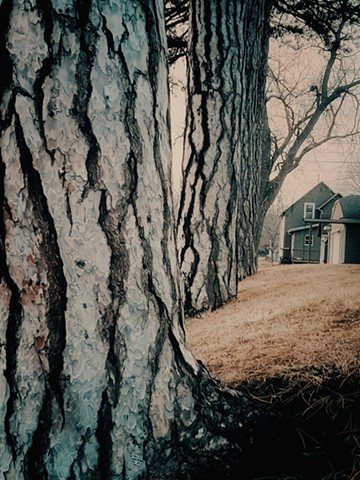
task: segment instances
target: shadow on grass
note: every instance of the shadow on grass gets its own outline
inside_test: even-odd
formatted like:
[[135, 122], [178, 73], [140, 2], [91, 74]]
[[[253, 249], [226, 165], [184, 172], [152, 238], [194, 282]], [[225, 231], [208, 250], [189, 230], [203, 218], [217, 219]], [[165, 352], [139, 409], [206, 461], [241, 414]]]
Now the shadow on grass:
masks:
[[309, 372], [301, 372], [300, 379], [277, 376], [262, 382], [242, 383], [239, 389], [267, 405], [271, 414], [270, 418], [256, 425], [250, 433], [248, 444], [243, 448], [237, 459], [233, 459], [232, 468], [226, 472], [217, 471], [212, 467], [191, 477], [194, 480], [206, 479], [259, 480], [360, 480], [360, 372], [356, 371], [344, 377], [339, 371], [328, 369], [324, 371], [309, 369]]

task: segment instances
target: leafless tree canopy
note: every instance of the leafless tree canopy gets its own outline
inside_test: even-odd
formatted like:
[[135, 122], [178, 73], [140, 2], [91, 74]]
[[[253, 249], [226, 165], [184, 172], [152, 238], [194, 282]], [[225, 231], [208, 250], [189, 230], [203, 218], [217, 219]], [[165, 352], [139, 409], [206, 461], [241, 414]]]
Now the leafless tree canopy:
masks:
[[311, 35], [317, 35], [321, 37], [327, 47], [330, 47], [339, 26], [343, 22], [353, 25], [359, 23], [360, 7], [358, 0], [341, 0], [329, 2], [328, 0], [322, 0], [315, 2], [311, 0], [275, 0], [273, 12], [273, 32], [278, 35], [282, 32], [290, 32]]
[[[270, 61], [269, 74], [269, 91], [268, 101], [277, 101], [282, 111], [286, 126], [283, 135], [273, 132], [271, 136], [272, 144], [271, 164], [275, 174], [270, 184], [276, 190], [282, 183], [288, 173], [295, 169], [306, 154], [330, 140], [354, 138], [360, 132], [359, 98], [360, 72], [353, 64], [353, 59], [358, 52], [359, 31], [355, 28], [359, 26], [359, 7], [358, 2], [345, 1], [329, 3], [321, 2], [314, 4], [310, 2], [284, 2], [278, 1], [276, 5], [278, 13], [275, 17], [279, 27], [278, 32], [284, 34], [281, 29], [292, 23], [300, 34], [307, 32], [308, 45], [320, 54], [323, 66], [319, 76], [306, 90], [300, 87], [298, 78], [293, 84], [286, 82], [286, 77], [278, 62], [276, 70]], [[300, 100], [304, 106], [301, 113], [295, 109]], [[346, 122], [343, 112], [347, 112]]]
[[189, 0], [165, 0], [165, 18], [167, 35], [168, 49], [168, 58], [169, 64], [173, 63], [181, 57], [185, 56], [187, 49], [188, 16]]

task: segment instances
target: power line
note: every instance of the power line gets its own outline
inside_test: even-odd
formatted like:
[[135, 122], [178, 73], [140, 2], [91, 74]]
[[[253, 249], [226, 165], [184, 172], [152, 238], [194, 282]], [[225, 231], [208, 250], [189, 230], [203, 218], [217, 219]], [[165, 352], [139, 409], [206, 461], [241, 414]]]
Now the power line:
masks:
[[308, 160], [302, 163], [303, 167], [306, 163], [310, 163], [315, 161], [317, 163], [337, 163], [349, 165], [347, 164], [353, 164], [360, 165], [360, 160], [358, 161], [352, 161], [340, 160], [336, 161], [328, 160]]

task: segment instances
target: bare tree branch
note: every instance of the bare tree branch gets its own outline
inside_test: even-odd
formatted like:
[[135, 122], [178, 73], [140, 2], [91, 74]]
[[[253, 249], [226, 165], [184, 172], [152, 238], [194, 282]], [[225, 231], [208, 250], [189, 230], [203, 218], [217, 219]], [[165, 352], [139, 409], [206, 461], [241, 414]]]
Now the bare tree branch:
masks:
[[[353, 92], [360, 83], [360, 77], [354, 77], [350, 82], [347, 76], [346, 71], [342, 63], [342, 44], [348, 19], [343, 17], [336, 30], [332, 29], [333, 40], [328, 49], [328, 57], [319, 86], [314, 85], [310, 87], [313, 97], [312, 102], [306, 111], [295, 121], [295, 114], [291, 104], [295, 97], [291, 92], [299, 86], [296, 82], [292, 87], [284, 86], [285, 82], [280, 79], [270, 69], [270, 74], [276, 91], [274, 95], [269, 95], [269, 99], [276, 99], [282, 105], [287, 127], [287, 133], [281, 142], [272, 134], [273, 144], [271, 161], [277, 175], [269, 183], [269, 190], [273, 192], [277, 191], [288, 174], [295, 169], [306, 154], [313, 150], [330, 141], [351, 138], [359, 133], [359, 106], [357, 97]], [[352, 125], [346, 132], [334, 133], [338, 122], [338, 118], [344, 109], [345, 100], [352, 95], [356, 102], [356, 107], [353, 116]], [[327, 116], [328, 124], [326, 131], [319, 139], [315, 140], [313, 134], [319, 121]], [[336, 78], [336, 85], [330, 86], [330, 78]], [[336, 70], [337, 63], [341, 66]]]
[[168, 51], [168, 60], [169, 64], [174, 64], [179, 58], [184, 57], [187, 53], [188, 16], [189, 4], [189, 0], [164, 0], [165, 10], [165, 22], [167, 35]]

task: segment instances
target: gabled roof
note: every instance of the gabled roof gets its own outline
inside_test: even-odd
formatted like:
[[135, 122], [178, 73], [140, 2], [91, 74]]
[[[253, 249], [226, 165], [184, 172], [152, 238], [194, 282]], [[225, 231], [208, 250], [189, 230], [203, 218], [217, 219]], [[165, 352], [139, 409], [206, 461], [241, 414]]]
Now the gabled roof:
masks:
[[360, 195], [350, 195], [339, 199], [338, 201], [341, 207], [342, 214], [342, 218], [355, 219], [360, 219]]
[[334, 195], [327, 200], [321, 205], [318, 208], [318, 210], [322, 210], [326, 205], [332, 201], [343, 197], [342, 196], [340, 193], [335, 193]]
[[307, 192], [301, 197], [290, 205], [289, 207], [282, 212], [281, 216], [283, 215], [297, 203], [305, 199], [305, 197], [306, 197], [315, 190], [316, 190], [321, 186], [322, 186], [328, 189], [332, 198], [336, 193], [322, 181], [320, 182]]

